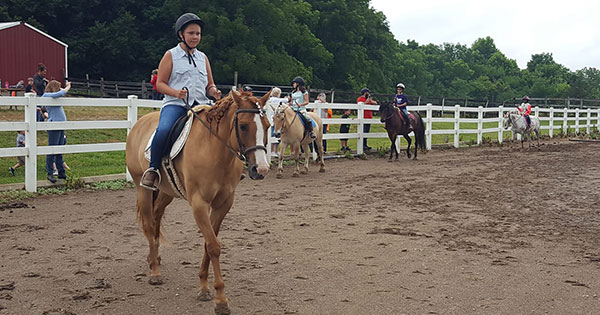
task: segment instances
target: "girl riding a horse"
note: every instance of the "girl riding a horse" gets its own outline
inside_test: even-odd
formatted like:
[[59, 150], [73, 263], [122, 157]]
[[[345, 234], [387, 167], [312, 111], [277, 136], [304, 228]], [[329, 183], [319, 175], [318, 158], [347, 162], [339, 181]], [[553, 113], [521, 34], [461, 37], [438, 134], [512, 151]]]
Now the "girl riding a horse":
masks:
[[304, 125], [311, 139], [315, 139], [317, 137], [313, 131], [313, 127], [311, 118], [308, 115], [306, 108], [306, 106], [309, 102], [309, 94], [305, 87], [305, 82], [303, 78], [298, 76], [292, 80], [292, 88], [293, 86], [292, 94], [290, 98], [290, 102], [292, 109], [297, 112], [302, 113], [301, 118], [303, 119]]
[[410, 117], [407, 110], [407, 102], [408, 100], [406, 96], [403, 92], [406, 86], [402, 83], [398, 83], [397, 86], [397, 93], [394, 98], [394, 106], [396, 106], [400, 110], [405, 121], [409, 123], [410, 125], [410, 130], [414, 129], [412, 122], [410, 121]]
[[180, 43], [175, 47], [167, 51], [160, 62], [158, 70], [157, 91], [165, 95], [160, 113], [159, 123], [151, 145], [151, 156], [150, 167], [143, 173], [140, 186], [156, 191], [161, 182], [155, 183], [159, 175], [160, 163], [168, 148], [165, 148], [170, 130], [176, 121], [181, 117], [187, 114], [188, 109], [183, 99], [189, 99], [189, 105], [204, 104], [209, 104], [209, 98], [221, 99], [221, 91], [217, 89], [213, 79], [210, 63], [205, 54], [195, 48], [200, 43], [201, 37], [201, 32], [204, 27], [204, 22], [196, 15], [192, 13], [185, 13], [178, 18], [175, 24], [176, 35]]
[[525, 117], [527, 123], [527, 127], [528, 129], [531, 125], [531, 119], [529, 115], [530, 115], [531, 111], [531, 105], [529, 102], [530, 98], [527, 96], [522, 97], [523, 102], [518, 108], [519, 113]]

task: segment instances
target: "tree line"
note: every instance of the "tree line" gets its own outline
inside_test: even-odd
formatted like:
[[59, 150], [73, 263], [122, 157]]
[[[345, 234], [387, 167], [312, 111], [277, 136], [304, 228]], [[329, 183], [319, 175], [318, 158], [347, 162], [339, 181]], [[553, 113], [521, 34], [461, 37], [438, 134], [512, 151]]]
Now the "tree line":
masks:
[[194, 12], [206, 22], [199, 48], [205, 52], [211, 61], [215, 82], [222, 84], [232, 84], [237, 70], [239, 82], [281, 85], [289, 84], [293, 77], [302, 75], [313, 88], [358, 91], [365, 86], [377, 93], [393, 93], [397, 82], [407, 84], [407, 94], [484, 99], [497, 102], [522, 96], [547, 97], [600, 98], [600, 69], [586, 68], [572, 71], [554, 61], [551, 53], [533, 54], [525, 69], [520, 69], [515, 61], [499, 51], [491, 37], [477, 39], [471, 46], [449, 43], [441, 45], [421, 44], [411, 40], [400, 42], [394, 38], [384, 14], [371, 8], [369, 0], [201, 0], [143, 0], [35, 1], [5, 0], [0, 6], [0, 21], [24, 21], [69, 44], [69, 72], [72, 77], [103, 77], [110, 80], [134, 81], [147, 79], [152, 69], [156, 69], [164, 52], [178, 43], [173, 26], [178, 16], [185, 12]]

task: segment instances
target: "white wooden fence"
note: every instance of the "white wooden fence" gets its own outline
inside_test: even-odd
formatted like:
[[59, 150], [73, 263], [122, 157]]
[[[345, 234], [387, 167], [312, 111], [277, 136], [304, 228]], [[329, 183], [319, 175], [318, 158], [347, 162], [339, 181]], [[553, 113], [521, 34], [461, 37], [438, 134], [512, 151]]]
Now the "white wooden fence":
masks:
[[[126, 99], [106, 98], [39, 98], [32, 95], [19, 97], [0, 97], [0, 106], [24, 106], [24, 121], [0, 122], [0, 131], [14, 131], [25, 130], [25, 148], [0, 148], [0, 158], [7, 157], [25, 156], [25, 187], [27, 191], [33, 192], [37, 190], [36, 174], [37, 166], [37, 155], [121, 151], [125, 150], [125, 142], [66, 145], [62, 146], [37, 146], [37, 131], [54, 130], [113, 129], [127, 129], [128, 132], [138, 119], [138, 108], [143, 107], [153, 108], [160, 107], [161, 101], [156, 101], [139, 99], [135, 96], [130, 96]], [[453, 146], [458, 147], [461, 134], [477, 134], [477, 143], [481, 144], [484, 133], [497, 133], [499, 142], [503, 141], [503, 114], [516, 108], [476, 108], [456, 106], [452, 107], [429, 105], [409, 106], [409, 110], [421, 111], [426, 127], [426, 135], [427, 149], [431, 149], [432, 135], [437, 134], [454, 136]], [[127, 120], [78, 121], [56, 122], [36, 122], [36, 106], [56, 106], [56, 105], [91, 107], [127, 107]], [[536, 107], [533, 112], [543, 121], [548, 121], [550, 125], [545, 125], [541, 128], [549, 130], [549, 135], [553, 136], [555, 130], [560, 129], [574, 128], [575, 132], [579, 132], [581, 128], [585, 128], [587, 133], [591, 133], [591, 128], [599, 126], [600, 109], [566, 109], [540, 108]], [[379, 119], [364, 119], [364, 110], [377, 111], [379, 106], [359, 104], [316, 104], [312, 103], [307, 106], [313, 108], [318, 112], [327, 108], [357, 110], [357, 118], [340, 119], [342, 118], [323, 119], [323, 124], [357, 124], [357, 132], [340, 134], [329, 133], [324, 135], [324, 139], [357, 139], [357, 154], [363, 154], [363, 138], [387, 138], [387, 133], [363, 133], [363, 124], [382, 124]], [[432, 129], [436, 123], [453, 123], [454, 129]], [[460, 123], [477, 123], [477, 129], [460, 129]], [[452, 112], [455, 117], [444, 117], [445, 115], [432, 115], [439, 112], [446, 113]], [[463, 118], [460, 113], [470, 113], [478, 118]], [[496, 123], [494, 128], [483, 128], [483, 123]], [[484, 113], [494, 113], [492, 117], [484, 118]], [[269, 143], [275, 139], [270, 138]]]

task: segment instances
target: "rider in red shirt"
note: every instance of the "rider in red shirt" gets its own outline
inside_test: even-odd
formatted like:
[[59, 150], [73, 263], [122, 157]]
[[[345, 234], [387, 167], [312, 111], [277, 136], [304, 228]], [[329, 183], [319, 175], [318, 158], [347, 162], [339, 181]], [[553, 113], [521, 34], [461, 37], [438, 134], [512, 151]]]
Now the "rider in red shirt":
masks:
[[524, 96], [522, 100], [523, 100], [523, 102], [518, 109], [519, 113], [525, 117], [527, 124], [527, 128], [529, 128], [531, 124], [531, 120], [529, 116], [531, 112], [531, 105], [529, 102], [530, 98], [528, 96]]

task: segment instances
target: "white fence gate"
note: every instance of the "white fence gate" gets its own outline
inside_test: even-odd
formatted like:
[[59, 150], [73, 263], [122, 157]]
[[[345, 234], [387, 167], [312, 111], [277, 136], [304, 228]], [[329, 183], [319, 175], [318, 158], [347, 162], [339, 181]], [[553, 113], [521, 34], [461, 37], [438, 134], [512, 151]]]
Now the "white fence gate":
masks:
[[[25, 130], [25, 148], [0, 148], [0, 157], [10, 157], [25, 156], [25, 189], [30, 192], [37, 191], [36, 171], [37, 171], [37, 155], [98, 152], [119, 151], [125, 150], [125, 142], [84, 144], [57, 146], [37, 146], [37, 131], [56, 130], [109, 129], [125, 129], [130, 130], [137, 120], [139, 107], [153, 108], [160, 107], [162, 102], [139, 99], [135, 96], [130, 96], [126, 99], [104, 98], [40, 98], [30, 95], [21, 97], [0, 97], [0, 106], [25, 106], [24, 122], [0, 122], [0, 131], [14, 131]], [[453, 135], [453, 145], [458, 148], [461, 134], [477, 134], [477, 144], [481, 144], [484, 133], [497, 133], [499, 142], [503, 141], [503, 114], [516, 108], [475, 108], [456, 105], [452, 107], [428, 104], [419, 106], [409, 106], [409, 110], [422, 112], [426, 130], [427, 150], [431, 149], [432, 135]], [[58, 106], [56, 105], [87, 107], [127, 107], [127, 120], [77, 121], [55, 122], [36, 122], [36, 106]], [[549, 136], [553, 136], [554, 130], [561, 129], [565, 132], [571, 126], [577, 132], [586, 127], [586, 133], [590, 133], [593, 127], [599, 128], [600, 109], [566, 109], [540, 108], [536, 107], [533, 112], [543, 121], [548, 121], [549, 125], [542, 125], [542, 129], [549, 130]], [[378, 106], [360, 104], [333, 104], [311, 103], [307, 107], [319, 112], [328, 108], [335, 109], [351, 109], [357, 111], [357, 118], [343, 119], [339, 118], [323, 119], [323, 124], [357, 124], [357, 133], [326, 133], [322, 139], [357, 139], [357, 154], [363, 154], [363, 138], [387, 138], [387, 133], [363, 133], [363, 124], [382, 124], [379, 119], [364, 119], [364, 110], [378, 111]], [[454, 129], [432, 129], [437, 123], [453, 123]], [[477, 123], [477, 129], [460, 129], [460, 123]], [[478, 118], [461, 118], [461, 113], [470, 113]], [[498, 123], [494, 128], [483, 128], [483, 123]], [[484, 113], [497, 113], [492, 117], [484, 118]], [[271, 157], [270, 144], [275, 138], [269, 138], [268, 150]], [[454, 117], [443, 117], [447, 112], [453, 112]], [[433, 117], [436, 112], [441, 112], [440, 117]]]

